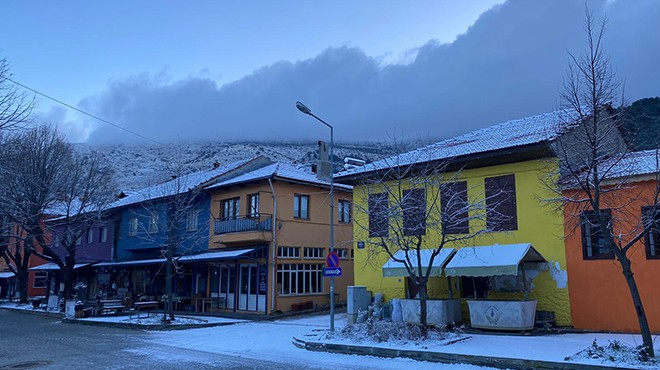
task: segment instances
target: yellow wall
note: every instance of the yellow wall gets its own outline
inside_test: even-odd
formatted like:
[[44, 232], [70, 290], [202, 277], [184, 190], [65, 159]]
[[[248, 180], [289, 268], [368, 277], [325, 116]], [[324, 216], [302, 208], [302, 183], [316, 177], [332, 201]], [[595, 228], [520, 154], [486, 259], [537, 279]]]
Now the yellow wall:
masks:
[[[549, 173], [556, 173], [556, 164], [547, 160], [529, 161], [465, 170], [457, 174], [449, 174], [445, 177], [454, 181], [465, 180], [467, 184], [470, 203], [484, 199], [484, 178], [503, 175], [515, 174], [518, 230], [506, 232], [494, 232], [483, 234], [461, 245], [453, 245], [449, 247], [475, 246], [497, 244], [531, 243], [546, 259], [553, 268], [542, 272], [534, 278], [529, 298], [538, 300], [537, 310], [554, 311], [557, 325], [571, 325], [566, 273], [566, 262], [563, 237], [564, 233], [562, 213], [542, 201], [552, 198], [554, 194], [541, 182]], [[355, 249], [355, 285], [366, 285], [373, 293], [380, 292], [388, 299], [405, 297], [405, 278], [382, 278], [382, 267], [389, 257], [384, 252], [374, 256], [368, 246], [364, 249]], [[357, 225], [368, 225], [368, 216], [363, 213], [357, 213], [357, 209], [367, 209], [367, 191], [364, 186], [356, 185], [354, 189], [354, 200], [356, 204], [356, 225], [354, 229], [354, 238], [356, 242], [369, 240], [366, 228]], [[445, 277], [432, 279], [429, 288], [430, 296], [434, 298], [447, 298], [447, 282]], [[521, 298], [523, 294], [513, 293], [488, 292], [489, 299], [509, 298]], [[471, 233], [485, 227], [476, 221], [470, 221]], [[432, 240], [437, 239], [437, 231], [427, 229], [427, 239]], [[460, 293], [456, 279], [452, 279], [455, 295]]]

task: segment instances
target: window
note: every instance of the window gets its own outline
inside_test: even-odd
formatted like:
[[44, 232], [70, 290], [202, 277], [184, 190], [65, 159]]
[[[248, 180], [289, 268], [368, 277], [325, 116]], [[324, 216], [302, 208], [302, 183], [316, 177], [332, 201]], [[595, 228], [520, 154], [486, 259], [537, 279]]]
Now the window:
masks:
[[294, 218], [305, 219], [309, 219], [309, 196], [307, 195], [294, 194]]
[[349, 201], [345, 200], [339, 200], [338, 203], [338, 222], [341, 223], [350, 223], [351, 221], [351, 204]]
[[87, 238], [87, 244], [92, 244], [94, 241], [94, 233], [92, 228], [91, 227], [88, 231]]
[[426, 198], [425, 189], [420, 188], [416, 189], [412, 189], [404, 190], [402, 202], [403, 208], [403, 232], [404, 236], [417, 236], [425, 234], [426, 210]]
[[103, 242], [107, 242], [108, 231], [108, 227], [106, 226], [102, 226], [100, 230], [100, 241]]
[[485, 179], [485, 189], [487, 213], [487, 229], [493, 231], [509, 231], [518, 229], [517, 221], [515, 177], [514, 174], [488, 178]]
[[660, 207], [642, 207], [642, 215], [645, 227], [651, 225], [651, 228], [645, 237], [646, 253], [648, 259], [660, 259]]
[[259, 194], [257, 193], [255, 194], [249, 194], [248, 197], [248, 216], [254, 218], [259, 217]]
[[186, 231], [194, 231], [198, 229], [199, 210], [193, 210], [188, 212], [187, 211], [186, 222]]
[[316, 259], [323, 259], [325, 256], [325, 248], [323, 247], [305, 247], [304, 250], [304, 256], [305, 258]]
[[278, 257], [283, 258], [299, 258], [300, 256], [300, 247], [278, 247]]
[[222, 201], [222, 219], [235, 219], [239, 217], [240, 213], [240, 197], [235, 197], [237, 198], [227, 199]]
[[[614, 257], [613, 252], [610, 247], [606, 245], [605, 237], [601, 232], [598, 219], [593, 211], [584, 211], [581, 216], [581, 220], [582, 242], [584, 259], [613, 259]], [[601, 214], [605, 222], [611, 227], [611, 210], [607, 209], [605, 210], [601, 210]]]
[[75, 245], [77, 246], [81, 246], [82, 242], [82, 239], [83, 235], [82, 234], [78, 236], [75, 240]]
[[338, 255], [340, 259], [349, 259], [349, 249], [343, 248], [337, 248], [335, 250]]
[[386, 237], [388, 234], [388, 193], [378, 193], [376, 194], [370, 194], [368, 199], [369, 217], [369, 237]]
[[467, 181], [453, 182], [441, 185], [441, 200], [442, 226], [445, 234], [469, 234], [468, 196], [467, 191]]
[[133, 236], [137, 235], [138, 227], [138, 221], [137, 217], [134, 217], [129, 219], [129, 227], [128, 234], [129, 236]]
[[277, 269], [277, 276], [278, 292], [280, 295], [311, 294], [323, 293], [323, 279], [322, 281], [323, 264], [278, 264]]
[[47, 284], [47, 272], [43, 271], [35, 271], [33, 281], [33, 288], [46, 288]]
[[150, 214], [148, 229], [148, 233], [157, 233], [158, 231], [158, 224], [159, 218], [157, 213], [154, 212]]

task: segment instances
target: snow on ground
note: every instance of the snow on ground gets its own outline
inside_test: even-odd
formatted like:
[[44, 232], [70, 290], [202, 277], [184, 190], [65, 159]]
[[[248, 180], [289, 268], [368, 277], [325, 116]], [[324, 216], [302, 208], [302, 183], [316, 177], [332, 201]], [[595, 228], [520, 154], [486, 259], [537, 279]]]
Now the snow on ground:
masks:
[[[135, 313], [132, 317], [126, 316], [108, 316], [98, 317], [82, 318], [77, 320], [86, 321], [118, 323], [123, 323], [139, 325], [158, 325], [162, 324], [161, 320], [163, 316], [162, 314], [151, 314], [147, 318], [143, 313], [139, 319]], [[224, 318], [220, 317], [196, 316], [183, 316], [175, 315], [175, 320], [171, 322], [171, 325], [183, 325], [206, 324], [228, 324], [246, 322], [246, 320]]]
[[[385, 369], [413, 367], [417, 370], [435, 370], [439, 369], [456, 370], [486, 370], [491, 368], [459, 364], [453, 365], [422, 362], [408, 359], [390, 359], [367, 356], [347, 355], [307, 351], [296, 347], [291, 343], [294, 336], [304, 339], [304, 334], [322, 331], [329, 327], [329, 315], [273, 321], [250, 322], [227, 326], [171, 332], [151, 332], [146, 341], [154, 345], [188, 349], [268, 361], [284, 364], [309, 365], [320, 368], [337, 369]], [[346, 314], [336, 315], [336, 328], [343, 327], [346, 323]], [[149, 357], [152, 351], [135, 352]], [[182, 358], [178, 361], [195, 360]]]
[[0, 308], [8, 308], [10, 309], [21, 310], [39, 312], [43, 312], [58, 313], [60, 309], [54, 308], [48, 308], [48, 309], [44, 307], [36, 308], [33, 307], [32, 303], [23, 304], [17, 303], [5, 302], [0, 304]]
[[[615, 340], [624, 345], [635, 346], [641, 343], [640, 335], [587, 333], [535, 336], [468, 334], [469, 339], [450, 344], [443, 342], [410, 342], [379, 343], [363, 340], [358, 344], [349, 339], [336, 336], [331, 339], [325, 339], [329, 323], [329, 315], [323, 315], [268, 322], [250, 322], [228, 326], [172, 332], [151, 332], [147, 341], [156, 344], [222, 354], [229, 354], [284, 363], [314, 364], [323, 367], [360, 369], [365, 368], [384, 369], [402, 366], [413, 366], [417, 369], [437, 369], [440, 365], [404, 359], [383, 359], [370, 357], [313, 352], [299, 349], [291, 344], [293, 336], [304, 340], [370, 346], [473, 355], [541, 360], [563, 362], [566, 357], [572, 356], [592, 345], [594, 340], [603, 345]], [[626, 363], [622, 360], [614, 363], [582, 356], [575, 356], [571, 362], [590, 364], [602, 364], [636, 368], [657, 368], [657, 365], [643, 365]], [[335, 328], [340, 329], [346, 325], [346, 317], [344, 313], [336, 316]], [[475, 366], [457, 365], [446, 369], [485, 369]]]

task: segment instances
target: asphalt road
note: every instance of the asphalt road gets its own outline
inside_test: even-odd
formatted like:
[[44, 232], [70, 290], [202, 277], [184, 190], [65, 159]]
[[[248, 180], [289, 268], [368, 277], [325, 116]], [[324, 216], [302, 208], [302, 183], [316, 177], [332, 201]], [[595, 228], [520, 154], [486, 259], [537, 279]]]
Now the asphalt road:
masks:
[[[143, 340], [148, 334], [141, 331], [91, 326], [64, 324], [58, 318], [0, 309], [0, 370], [11, 369], [247, 369], [268, 370], [281, 369], [283, 365], [271, 362], [243, 358], [239, 355], [230, 356], [150, 344]], [[285, 366], [290, 370], [309, 369], [293, 366]]]

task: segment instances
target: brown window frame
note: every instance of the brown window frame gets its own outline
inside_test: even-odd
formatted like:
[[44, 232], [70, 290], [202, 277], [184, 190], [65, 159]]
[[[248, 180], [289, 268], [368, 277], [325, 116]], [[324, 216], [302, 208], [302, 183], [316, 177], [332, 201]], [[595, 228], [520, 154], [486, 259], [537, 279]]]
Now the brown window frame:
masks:
[[[232, 197], [234, 198], [229, 198], [221, 200], [220, 211], [221, 220], [236, 219], [240, 217], [240, 197]], [[235, 214], [228, 215], [227, 204], [233, 204], [231, 210], [233, 210]]]
[[347, 200], [341, 199], [339, 200], [338, 201], [338, 222], [341, 223], [347, 224], [352, 222], [352, 209], [351, 202]]
[[644, 238], [645, 251], [647, 259], [660, 259], [660, 206], [647, 206], [642, 208], [642, 218], [644, 223], [644, 227], [648, 226], [650, 221], [654, 224], [645, 235]]
[[421, 188], [404, 189], [402, 202], [403, 208], [402, 217], [403, 215], [403, 236], [418, 236], [425, 235], [426, 227], [426, 209], [427, 205], [426, 196], [426, 189]]
[[[458, 181], [441, 184], [441, 207], [443, 234], [469, 234], [469, 228], [468, 198], [467, 189], [467, 181]], [[458, 218], [458, 220], [454, 219], [448, 219], [448, 213], [454, 216], [453, 218]]]
[[[596, 230], [592, 230], [593, 226], [593, 222], [589, 220], [591, 217], [595, 217], [595, 211], [583, 211], [580, 215], [581, 237], [582, 242], [583, 258], [585, 260], [611, 260], [615, 258], [613, 251], [609, 247], [600, 245], [599, 240], [603, 236], [600, 236], [600, 229], [598, 226]], [[599, 211], [606, 217], [609, 218], [609, 223], [611, 226], [612, 218], [611, 209], [604, 209]], [[591, 255], [589, 255], [589, 250], [591, 247]], [[602, 252], [602, 250], [606, 250], [608, 252]]]
[[[294, 194], [293, 211], [293, 215], [295, 219], [310, 220], [310, 196], [303, 194]], [[303, 215], [302, 199], [306, 199], [306, 215]], [[298, 207], [296, 207], [296, 198], [297, 202]]]
[[387, 237], [389, 234], [389, 219], [388, 215], [389, 199], [388, 193], [384, 192], [382, 193], [369, 194], [368, 198], [369, 220], [369, 237]]
[[485, 178], [484, 183], [486, 199], [486, 224], [488, 230], [493, 231], [513, 231], [518, 230], [517, 215], [517, 205], [515, 181], [515, 174], [505, 175]]
[[[247, 217], [253, 218], [257, 218], [259, 217], [260, 209], [260, 198], [259, 193], [255, 193], [251, 194], [247, 194], [247, 203], [246, 205], [247, 207], [246, 211]], [[253, 203], [253, 201], [255, 198], [257, 202]]]

